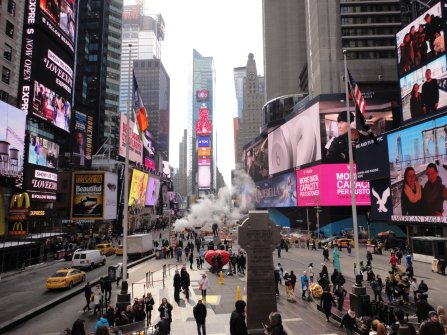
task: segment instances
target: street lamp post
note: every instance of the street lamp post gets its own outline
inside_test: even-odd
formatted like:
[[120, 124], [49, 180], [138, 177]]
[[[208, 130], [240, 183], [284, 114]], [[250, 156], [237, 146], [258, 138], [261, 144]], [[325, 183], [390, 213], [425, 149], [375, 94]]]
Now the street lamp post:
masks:
[[129, 217], [128, 212], [129, 183], [129, 136], [131, 104], [131, 84], [132, 57], [131, 59], [132, 51], [132, 44], [129, 44], [129, 67], [128, 76], [129, 74], [128, 83], [128, 96], [126, 122], [126, 141], [125, 160], [124, 183], [124, 191], [123, 208], [124, 206], [123, 215], [123, 263], [122, 267], [123, 271], [123, 274], [121, 292], [117, 297], [117, 305], [122, 308], [130, 304], [130, 294], [128, 293], [127, 272], [127, 250], [128, 220]]

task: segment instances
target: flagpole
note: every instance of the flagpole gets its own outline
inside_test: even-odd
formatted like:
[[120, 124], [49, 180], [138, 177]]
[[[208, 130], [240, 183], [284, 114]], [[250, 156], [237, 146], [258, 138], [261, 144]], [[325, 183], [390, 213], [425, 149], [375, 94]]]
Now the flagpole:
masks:
[[355, 261], [355, 275], [360, 275], [359, 245], [358, 240], [358, 231], [357, 216], [356, 203], [355, 190], [354, 167], [352, 145], [351, 122], [351, 118], [349, 102], [348, 75], [347, 62], [346, 55], [347, 51], [343, 49], [344, 64], [345, 76], [346, 100], [347, 117], [348, 129], [348, 145], [350, 177], [351, 199], [352, 212], [353, 230], [354, 247]]

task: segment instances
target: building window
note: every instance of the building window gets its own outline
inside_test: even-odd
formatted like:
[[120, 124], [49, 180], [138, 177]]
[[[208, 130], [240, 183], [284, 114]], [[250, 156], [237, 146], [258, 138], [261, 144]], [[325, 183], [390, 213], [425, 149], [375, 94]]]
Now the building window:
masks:
[[0, 100], [3, 101], [8, 102], [9, 98], [9, 94], [6, 92], [2, 90], [0, 90]]
[[13, 16], [15, 16], [16, 8], [16, 2], [12, 0], [9, 0], [8, 3], [8, 9], [7, 7], [8, 13], [9, 13]]
[[6, 32], [5, 30], [6, 35], [10, 37], [10, 38], [14, 38], [14, 25], [9, 21], [7, 21], [6, 24]]
[[10, 76], [11, 72], [10, 69], [7, 68], [3, 66], [2, 71], [2, 81], [7, 84], [11, 83], [10, 82]]
[[13, 60], [12, 59], [12, 47], [6, 43], [5, 42], [4, 53], [4, 58], [8, 60], [9, 61]]

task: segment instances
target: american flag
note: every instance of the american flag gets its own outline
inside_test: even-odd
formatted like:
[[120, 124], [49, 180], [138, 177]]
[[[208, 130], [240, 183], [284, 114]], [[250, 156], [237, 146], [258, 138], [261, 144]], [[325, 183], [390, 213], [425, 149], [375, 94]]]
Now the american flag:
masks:
[[357, 84], [349, 70], [348, 71], [348, 83], [355, 102], [362, 115], [366, 114], [365, 113], [366, 107], [366, 103]]

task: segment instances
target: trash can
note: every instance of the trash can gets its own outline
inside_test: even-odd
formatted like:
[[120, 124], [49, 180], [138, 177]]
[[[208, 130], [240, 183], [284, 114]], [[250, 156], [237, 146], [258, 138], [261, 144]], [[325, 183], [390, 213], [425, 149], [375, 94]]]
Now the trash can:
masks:
[[116, 281], [117, 271], [118, 265], [112, 265], [108, 267], [108, 277], [112, 282]]
[[439, 260], [437, 259], [433, 259], [432, 264], [432, 272], [438, 273], [439, 271]]

